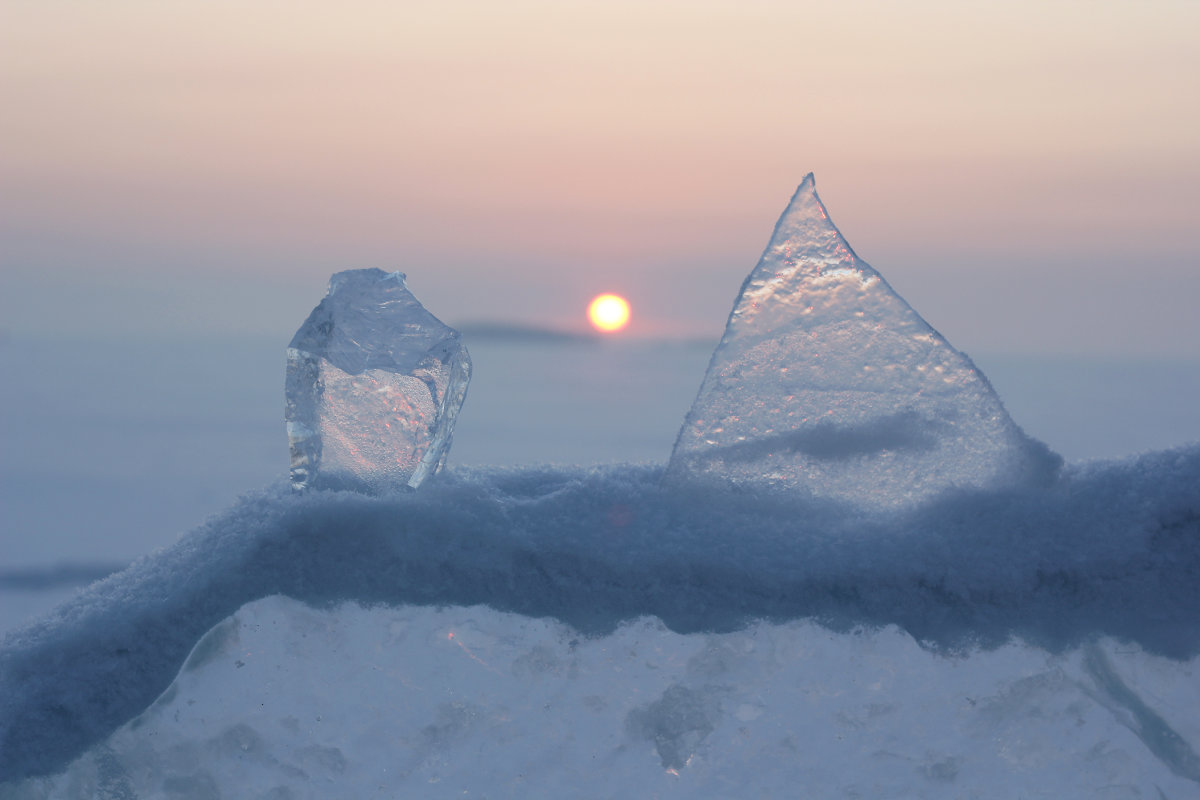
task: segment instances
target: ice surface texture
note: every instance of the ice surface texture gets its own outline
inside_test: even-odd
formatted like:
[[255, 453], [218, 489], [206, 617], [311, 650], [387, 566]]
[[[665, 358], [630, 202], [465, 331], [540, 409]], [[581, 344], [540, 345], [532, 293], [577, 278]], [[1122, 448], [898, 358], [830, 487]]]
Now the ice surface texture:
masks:
[[706, 798], [920, 798], [924, 800], [1011, 800], [1015, 798], [1196, 798], [1200, 779], [1200, 684], [1193, 677], [1200, 660], [1176, 663], [1107, 638], [1058, 655], [1015, 643], [965, 658], [942, 657], [894, 627], [836, 635], [811, 622], [759, 623], [735, 632], [678, 634], [651, 617], [632, 620], [605, 637], [584, 637], [562, 624], [481, 607], [362, 606], [350, 603], [318, 608], [277, 596], [250, 603], [205, 634], [173, 682], [153, 705], [52, 778], [18, 783], [20, 800], [78, 800], [84, 798], [252, 798], [311, 800], [335, 798], [649, 798], [691, 800]]
[[808, 174], [785, 210], [761, 259], [742, 286], [723, 335], [675, 445], [666, 477], [671, 481], [703, 479], [803, 491], [868, 507], [891, 508], [915, 504], [951, 487], [982, 487], [1047, 482], [1062, 462], [1043, 445], [1029, 438], [1009, 417], [996, 393], [974, 364], [930, 326], [870, 266], [857, 257], [831, 221]]
[[443, 466], [450, 447], [456, 416], [464, 400], [471, 371], [471, 361], [458, 333], [428, 312], [408, 290], [403, 273], [369, 269], [339, 272], [331, 278], [328, 293], [296, 333], [287, 350], [286, 417], [291, 453], [291, 477], [294, 488], [321, 487], [385, 491], [406, 485], [414, 488]]

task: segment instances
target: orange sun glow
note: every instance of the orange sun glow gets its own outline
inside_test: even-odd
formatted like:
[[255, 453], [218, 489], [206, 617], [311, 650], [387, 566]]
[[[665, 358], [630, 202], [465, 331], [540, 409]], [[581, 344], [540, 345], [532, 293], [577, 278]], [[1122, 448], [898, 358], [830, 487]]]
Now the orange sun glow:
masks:
[[587, 310], [588, 319], [597, 330], [604, 332], [615, 332], [624, 328], [630, 320], [631, 312], [629, 304], [623, 297], [613, 294], [602, 294], [595, 297], [590, 303]]

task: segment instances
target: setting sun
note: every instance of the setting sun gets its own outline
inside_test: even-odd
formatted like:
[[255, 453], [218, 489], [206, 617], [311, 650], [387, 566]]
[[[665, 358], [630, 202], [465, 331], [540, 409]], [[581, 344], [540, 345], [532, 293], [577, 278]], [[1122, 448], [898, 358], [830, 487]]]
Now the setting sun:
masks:
[[623, 297], [613, 294], [602, 294], [595, 297], [588, 306], [587, 313], [589, 321], [598, 330], [605, 332], [615, 332], [621, 330], [628, 324], [631, 313], [629, 304]]

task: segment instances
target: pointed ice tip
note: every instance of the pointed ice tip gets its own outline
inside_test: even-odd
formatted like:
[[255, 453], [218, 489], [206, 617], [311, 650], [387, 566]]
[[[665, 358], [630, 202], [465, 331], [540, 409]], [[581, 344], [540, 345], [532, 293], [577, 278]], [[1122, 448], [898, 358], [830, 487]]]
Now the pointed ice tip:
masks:
[[815, 178], [814, 173], [808, 172], [804, 177], [794, 193], [789, 206], [794, 205], [796, 201], [802, 198], [816, 197]]
[[804, 220], [823, 220], [822, 224], [831, 225], [828, 212], [816, 191], [814, 173], [810, 172], [803, 178], [780, 217], [772, 237], [772, 244], [778, 244], [784, 239], [789, 239], [799, 235], [812, 236], [811, 232], [798, 233], [794, 228], [804, 224]]
[[816, 197], [815, 181], [814, 174], [810, 171], [802, 180], [794, 194], [790, 203], [789, 207], [795, 204], [798, 199], [809, 197]]

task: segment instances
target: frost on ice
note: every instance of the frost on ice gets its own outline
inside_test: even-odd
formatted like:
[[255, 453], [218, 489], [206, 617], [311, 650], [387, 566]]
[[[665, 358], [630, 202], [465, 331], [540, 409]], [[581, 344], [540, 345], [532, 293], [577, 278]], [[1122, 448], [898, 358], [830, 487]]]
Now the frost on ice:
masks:
[[331, 278], [328, 294], [308, 317], [292, 339], [287, 352], [286, 417], [291, 453], [292, 487], [354, 488], [381, 491], [406, 485], [414, 488], [443, 465], [450, 447], [456, 415], [464, 400], [472, 364], [458, 332], [431, 315], [407, 289], [404, 273], [370, 269], [339, 272]]
[[866, 507], [891, 508], [913, 505], [951, 487], [991, 488], [1049, 480], [1062, 460], [1012, 422], [991, 385], [970, 360], [923, 320], [870, 266], [857, 257], [830, 219], [808, 174], [785, 210], [761, 259], [743, 285], [695, 401], [680, 432], [668, 468], [669, 481], [712, 479], [737, 485], [775, 486]]

